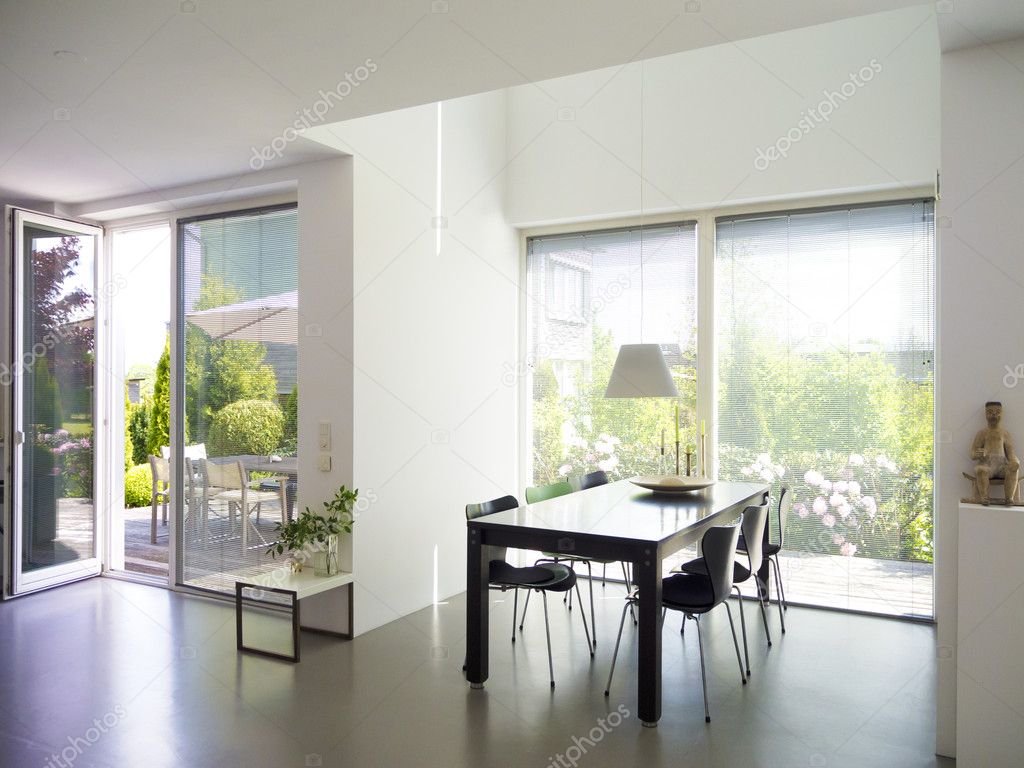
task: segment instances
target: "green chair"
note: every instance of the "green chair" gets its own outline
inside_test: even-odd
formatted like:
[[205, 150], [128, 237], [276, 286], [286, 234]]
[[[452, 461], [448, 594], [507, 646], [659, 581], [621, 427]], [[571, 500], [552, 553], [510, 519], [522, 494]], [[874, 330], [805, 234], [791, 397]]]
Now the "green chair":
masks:
[[[595, 627], [595, 631], [593, 635], [593, 645], [596, 650], [596, 632], [593, 587], [592, 563], [599, 563], [605, 566], [616, 561], [590, 558], [562, 553], [543, 552], [543, 558], [538, 563], [546, 560], [557, 563], [563, 561], [568, 563], [572, 569], [577, 562], [586, 564], [588, 571], [588, 583], [590, 600], [591, 620], [591, 627]], [[526, 488], [525, 496], [528, 505], [567, 495], [574, 492], [571, 484], [567, 480], [551, 484]], [[519, 629], [522, 631], [530, 596], [528, 592]], [[570, 611], [572, 607], [571, 593], [567, 595]]]

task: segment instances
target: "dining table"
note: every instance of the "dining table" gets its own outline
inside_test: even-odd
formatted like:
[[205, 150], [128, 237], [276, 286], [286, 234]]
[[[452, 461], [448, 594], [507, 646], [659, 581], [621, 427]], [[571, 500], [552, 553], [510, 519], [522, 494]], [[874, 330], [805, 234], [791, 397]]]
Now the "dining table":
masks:
[[482, 688], [488, 677], [489, 633], [488, 546], [494, 546], [627, 562], [633, 565], [633, 583], [638, 589], [638, 715], [644, 726], [655, 727], [661, 715], [662, 632], [661, 627], [663, 562], [666, 558], [698, 540], [708, 527], [732, 523], [747, 506], [765, 503], [770, 489], [765, 484], [744, 482], [718, 482], [704, 489], [685, 493], [662, 494], [643, 489], [624, 479], [614, 482], [467, 521], [467, 640], [466, 677], [472, 688]]

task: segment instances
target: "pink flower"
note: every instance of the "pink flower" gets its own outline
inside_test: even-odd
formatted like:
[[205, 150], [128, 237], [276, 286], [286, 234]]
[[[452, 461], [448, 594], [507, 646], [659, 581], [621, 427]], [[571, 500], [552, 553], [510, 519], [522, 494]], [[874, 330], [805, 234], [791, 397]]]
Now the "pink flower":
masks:
[[850, 494], [855, 495], [860, 495], [861, 491], [861, 484], [855, 481], [850, 481], [848, 484], [848, 490]]
[[833, 487], [836, 492], [843, 493], [847, 492], [848, 488], [848, 484], [847, 481], [837, 481]]
[[834, 507], [839, 507], [846, 503], [846, 497], [839, 493], [835, 493], [829, 498], [829, 503]]
[[818, 495], [814, 501], [812, 506], [813, 510], [816, 515], [821, 516], [827, 511], [827, 504], [826, 500], [822, 497]]
[[829, 528], [834, 527], [836, 520], [835, 516], [830, 513], [825, 513], [822, 518], [822, 524]]
[[841, 545], [845, 542], [845, 538], [840, 534], [837, 533], [832, 536], [833, 543], [836, 545]]
[[809, 485], [818, 486], [825, 480], [821, 473], [814, 470], [808, 470], [804, 475], [804, 481]]
[[857, 545], [853, 543], [849, 542], [844, 542], [840, 547], [840, 553], [844, 556], [850, 557], [854, 556], [857, 551]]
[[849, 504], [844, 501], [837, 509], [839, 516], [845, 520], [850, 514], [853, 508]]
[[805, 505], [801, 503], [798, 503], [793, 506], [793, 508], [799, 518], [803, 519], [808, 517], [809, 513]]

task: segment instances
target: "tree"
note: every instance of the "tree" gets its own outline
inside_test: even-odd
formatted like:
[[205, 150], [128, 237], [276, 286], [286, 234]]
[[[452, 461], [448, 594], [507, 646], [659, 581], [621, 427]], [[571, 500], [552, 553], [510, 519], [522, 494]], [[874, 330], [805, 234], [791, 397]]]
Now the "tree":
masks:
[[[205, 441], [213, 415], [232, 402], [245, 399], [261, 399], [276, 401], [277, 389], [276, 376], [272, 367], [264, 362], [267, 353], [266, 346], [257, 342], [230, 340], [213, 340], [202, 329], [187, 323], [185, 345], [186, 417], [190, 432], [197, 440]], [[215, 275], [203, 275], [200, 294], [193, 307], [193, 312], [229, 305], [241, 300], [241, 292]]]
[[170, 349], [168, 337], [162, 354], [157, 365], [155, 381], [148, 426], [148, 435], [146, 443], [146, 448], [149, 455], [160, 456], [161, 447], [170, 446]]
[[77, 322], [91, 317], [94, 297], [82, 286], [67, 291], [67, 281], [76, 276], [80, 257], [80, 242], [78, 237], [66, 236], [60, 238], [60, 243], [46, 251], [33, 251], [30, 281], [32, 297], [32, 314], [31, 319], [33, 343], [41, 343], [57, 350], [50, 372], [62, 381], [92, 382], [92, 351], [94, 347], [95, 330], [92, 322]]

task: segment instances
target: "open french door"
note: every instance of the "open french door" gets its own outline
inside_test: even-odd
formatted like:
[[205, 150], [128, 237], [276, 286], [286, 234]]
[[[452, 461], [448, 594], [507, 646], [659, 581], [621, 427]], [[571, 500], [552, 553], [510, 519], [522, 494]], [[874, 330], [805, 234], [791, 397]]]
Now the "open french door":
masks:
[[4, 360], [0, 373], [4, 390], [4, 440], [8, 455], [4, 457], [7, 514], [9, 594], [17, 595], [99, 574], [100, 570], [102, 475], [98, 468], [105, 438], [99, 414], [104, 395], [99, 372], [107, 364], [99, 317], [102, 295], [99, 272], [102, 261], [102, 228], [19, 209], [8, 209], [12, 243], [5, 272], [8, 331], [3, 334]]

